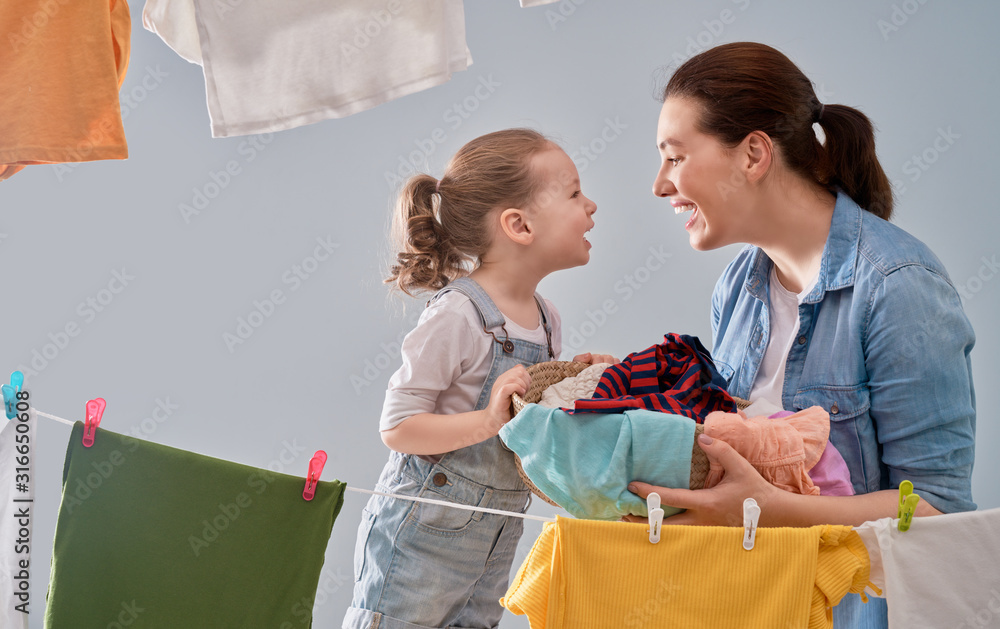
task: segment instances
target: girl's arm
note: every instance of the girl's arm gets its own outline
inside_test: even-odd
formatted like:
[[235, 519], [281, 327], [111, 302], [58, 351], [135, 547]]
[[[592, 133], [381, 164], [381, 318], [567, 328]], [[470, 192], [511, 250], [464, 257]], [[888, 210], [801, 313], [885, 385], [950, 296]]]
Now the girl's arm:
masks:
[[499, 375], [492, 389], [490, 401], [486, 409], [447, 415], [443, 414], [423, 413], [413, 415], [393, 428], [381, 432], [383, 442], [391, 449], [406, 454], [431, 455], [449, 452], [484, 441], [498, 434], [501, 427], [511, 419], [511, 397], [515, 392], [523, 396], [530, 385], [530, 378], [525, 367], [519, 365]]
[[[723, 481], [711, 489], [693, 490], [658, 487], [639, 482], [630, 483], [629, 489], [644, 499], [651, 492], [659, 493], [662, 503], [688, 511], [666, 519], [664, 523], [728, 526], [742, 526], [742, 505], [746, 498], [754, 498], [761, 508], [760, 526], [810, 526], [820, 524], [837, 524], [857, 526], [867, 521], [896, 516], [898, 507], [898, 490], [886, 490], [853, 496], [809, 496], [792, 493], [773, 486], [762, 477], [749, 462], [724, 441], [701, 435], [698, 442], [710, 460], [719, 462], [725, 470]], [[940, 515], [941, 511], [923, 499], [917, 505], [916, 516]], [[630, 516], [631, 521], [644, 522], [645, 518]]]

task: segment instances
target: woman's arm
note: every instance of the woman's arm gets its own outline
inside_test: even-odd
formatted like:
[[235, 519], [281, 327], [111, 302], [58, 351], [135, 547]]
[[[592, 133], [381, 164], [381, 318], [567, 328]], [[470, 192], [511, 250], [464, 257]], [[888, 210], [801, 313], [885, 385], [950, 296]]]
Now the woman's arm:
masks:
[[865, 367], [871, 407], [869, 411], [876, 430], [881, 461], [888, 474], [888, 487], [898, 487], [903, 480], [912, 480], [914, 491], [945, 512], [975, 510], [971, 493], [971, 476], [975, 452], [975, 403], [970, 356], [975, 337], [956, 290], [942, 274], [915, 263], [894, 270], [872, 289], [870, 312], [864, 334]]
[[501, 427], [511, 419], [511, 397], [515, 392], [522, 396], [530, 385], [530, 378], [525, 367], [518, 365], [500, 375], [492, 388], [490, 401], [486, 409], [454, 414], [419, 413], [410, 417], [391, 429], [380, 432], [386, 447], [405, 454], [430, 455], [449, 452], [478, 443], [497, 435]]
[[[639, 482], [630, 483], [629, 489], [644, 499], [651, 492], [658, 493], [663, 504], [688, 510], [664, 521], [668, 524], [686, 524], [728, 526], [742, 526], [742, 506], [745, 498], [754, 498], [761, 508], [760, 526], [810, 526], [818, 524], [839, 524], [857, 526], [867, 521], [896, 516], [898, 507], [898, 490], [887, 490], [853, 496], [809, 496], [792, 493], [773, 486], [756, 471], [749, 462], [724, 441], [701, 435], [698, 442], [709, 459], [720, 463], [724, 469], [724, 477], [720, 484], [710, 489], [693, 490], [658, 487]], [[925, 500], [920, 500], [916, 512], [917, 516], [938, 515], [942, 513]], [[646, 521], [643, 517], [631, 516], [629, 520], [639, 522]]]

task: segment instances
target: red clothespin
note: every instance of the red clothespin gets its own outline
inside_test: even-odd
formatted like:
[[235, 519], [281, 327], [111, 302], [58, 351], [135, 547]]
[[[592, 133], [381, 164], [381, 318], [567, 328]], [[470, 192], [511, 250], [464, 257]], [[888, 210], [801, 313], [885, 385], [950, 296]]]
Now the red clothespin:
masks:
[[319, 449], [311, 459], [309, 464], [308, 473], [303, 494], [304, 500], [309, 501], [313, 499], [317, 485], [328, 457], [325, 451]]
[[102, 398], [97, 398], [89, 401], [86, 406], [86, 415], [85, 426], [82, 439], [83, 446], [90, 448], [93, 444], [96, 431], [101, 421], [106, 405], [106, 401]]

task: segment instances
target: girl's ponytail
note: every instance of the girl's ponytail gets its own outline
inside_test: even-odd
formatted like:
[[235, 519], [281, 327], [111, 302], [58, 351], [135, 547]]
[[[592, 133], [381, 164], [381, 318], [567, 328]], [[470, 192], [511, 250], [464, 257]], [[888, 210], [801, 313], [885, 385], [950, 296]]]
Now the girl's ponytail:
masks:
[[890, 182], [877, 158], [873, 125], [867, 116], [858, 110], [848, 106], [831, 104], [823, 107], [818, 123], [823, 128], [825, 139], [824, 147], [830, 164], [830, 184], [838, 186], [861, 207], [881, 218], [889, 220], [893, 209], [893, 194]]
[[385, 282], [394, 284], [401, 290], [410, 296], [421, 290], [438, 290], [454, 279], [465, 273], [464, 258], [449, 241], [436, 215], [434, 196], [438, 194], [438, 180], [426, 174], [418, 174], [406, 182], [399, 196], [393, 221], [394, 240], [402, 246]]

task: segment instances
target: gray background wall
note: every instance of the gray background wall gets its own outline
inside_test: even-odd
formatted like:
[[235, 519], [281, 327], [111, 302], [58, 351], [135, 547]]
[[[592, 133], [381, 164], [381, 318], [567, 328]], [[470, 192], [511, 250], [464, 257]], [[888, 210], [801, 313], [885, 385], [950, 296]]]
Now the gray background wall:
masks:
[[[989, 188], [996, 160], [1000, 45], [994, 36], [1000, 5], [986, 1], [955, 3], [895, 0], [826, 3], [767, 0], [715, 0], [697, 3], [564, 0], [548, 7], [521, 10], [515, 0], [466, 3], [467, 40], [475, 63], [446, 84], [349, 117], [266, 136], [210, 139], [202, 69], [180, 59], [141, 24], [142, 0], [132, 0], [132, 59], [122, 96], [130, 158], [126, 161], [31, 167], [0, 185], [0, 264], [5, 276], [0, 361], [3, 377], [44, 350], [71, 323], [79, 327], [27, 381], [37, 409], [80, 420], [87, 400], [102, 395], [108, 402], [103, 427], [225, 459], [304, 476], [312, 451], [323, 447], [331, 456], [324, 475], [364, 489], [372, 487], [387, 455], [376, 430], [385, 384], [398, 362], [395, 345], [419, 312], [420, 301], [389, 299], [381, 282], [392, 173], [410, 159], [437, 176], [458, 146], [481, 133], [526, 124], [555, 136], [578, 161], [585, 192], [598, 203], [591, 264], [546, 278], [540, 289], [561, 308], [567, 352], [592, 349], [621, 355], [648, 346], [666, 332], [694, 333], [710, 344], [709, 301], [713, 283], [736, 248], [698, 254], [689, 248], [681, 218], [649, 191], [659, 162], [653, 139], [659, 106], [652, 94], [658, 68], [718, 43], [754, 39], [781, 48], [815, 81], [822, 101], [859, 106], [878, 126], [878, 153], [899, 194], [897, 223], [932, 246], [961, 290], [979, 340], [973, 356], [980, 414], [973, 492], [981, 508], [1000, 507], [997, 407], [1000, 344], [995, 323], [1000, 304], [998, 218]], [[40, 627], [68, 427], [43, 419], [38, 426], [31, 627]], [[365, 498], [349, 493], [329, 546], [315, 612], [317, 627], [336, 626], [350, 601], [355, 530]], [[228, 348], [223, 337], [276, 289], [286, 298], [243, 343]], [[222, 178], [228, 164], [235, 173], [198, 215], [185, 222], [178, 207]], [[338, 244], [328, 260], [309, 261], [319, 238]], [[527, 522], [518, 563], [539, 531], [541, 523]], [[104, 293], [116, 272], [131, 277], [119, 294]], [[285, 279], [296, 264], [312, 271], [298, 286]], [[524, 619], [505, 616], [503, 627], [528, 627]], [[536, 502], [530, 511], [544, 516], [556, 511]], [[87, 299], [105, 299], [98, 312]]]

